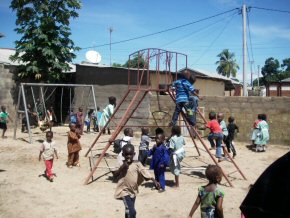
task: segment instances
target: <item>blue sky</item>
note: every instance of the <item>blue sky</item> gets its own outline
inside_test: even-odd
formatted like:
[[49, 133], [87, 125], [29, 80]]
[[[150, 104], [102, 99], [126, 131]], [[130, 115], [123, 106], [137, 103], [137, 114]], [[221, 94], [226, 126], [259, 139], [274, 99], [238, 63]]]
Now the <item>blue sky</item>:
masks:
[[[290, 2], [286, 0], [250, 0], [246, 1], [236, 0], [163, 0], [149, 0], [145, 1], [127, 0], [82, 0], [83, 7], [79, 12], [79, 18], [71, 21], [72, 38], [77, 46], [82, 47], [96, 46], [109, 42], [109, 27], [113, 27], [112, 42], [123, 40], [151, 33], [187, 23], [238, 7], [244, 3], [249, 6], [253, 6], [286, 10], [290, 11]], [[217, 54], [226, 48], [235, 53], [237, 62], [241, 69], [236, 77], [241, 78], [242, 70], [242, 15], [233, 12], [203, 22], [154, 36], [112, 46], [112, 62], [123, 64], [128, 58], [129, 54], [144, 48], [155, 47], [184, 53], [188, 55], [188, 67], [215, 72], [216, 68]], [[290, 14], [251, 9], [249, 13], [250, 27], [252, 39], [255, 71], [257, 71], [257, 65], [263, 66], [266, 58], [273, 56], [282, 63], [282, 59], [290, 57]], [[15, 26], [15, 14], [9, 8], [10, 0], [0, 0], [0, 18], [1, 24], [0, 31], [7, 37], [0, 39], [0, 47], [13, 48], [15, 40], [21, 38], [13, 30]], [[102, 56], [102, 64], [109, 64], [109, 45], [95, 48]], [[85, 60], [85, 53], [90, 49], [83, 49], [77, 53], [76, 63]]]

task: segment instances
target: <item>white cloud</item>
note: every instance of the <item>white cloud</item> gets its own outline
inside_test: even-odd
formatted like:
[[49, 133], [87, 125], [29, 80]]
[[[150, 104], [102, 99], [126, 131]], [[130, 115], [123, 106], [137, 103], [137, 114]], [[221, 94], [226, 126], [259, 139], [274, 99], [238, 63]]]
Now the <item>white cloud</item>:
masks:
[[290, 40], [290, 29], [286, 27], [278, 26], [264, 26], [252, 25], [251, 28], [251, 33], [256, 36], [270, 39], [280, 38]]

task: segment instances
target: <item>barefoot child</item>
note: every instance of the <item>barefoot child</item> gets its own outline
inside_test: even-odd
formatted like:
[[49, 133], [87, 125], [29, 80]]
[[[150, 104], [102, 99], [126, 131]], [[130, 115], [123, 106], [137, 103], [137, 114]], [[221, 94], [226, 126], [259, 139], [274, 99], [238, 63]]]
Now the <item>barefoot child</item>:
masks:
[[155, 178], [160, 184], [161, 188], [162, 189], [158, 191], [162, 192], [165, 191], [165, 171], [167, 166], [168, 166], [170, 159], [167, 149], [164, 143], [165, 139], [165, 135], [163, 134], [158, 134], [156, 137], [156, 144], [153, 148], [149, 150], [148, 155], [149, 156], [153, 156], [150, 165], [150, 169], [153, 169], [154, 171]]
[[149, 136], [149, 128], [147, 127], [142, 127], [141, 130], [141, 140], [139, 148], [139, 152], [138, 159], [142, 164], [144, 166], [145, 166], [148, 155], [149, 147], [149, 143], [151, 142], [151, 138]]
[[[211, 145], [211, 150], [216, 149], [216, 156], [220, 162], [221, 160], [222, 162], [222, 148], [221, 146], [223, 138], [222, 130], [216, 118], [216, 114], [215, 112], [211, 112], [209, 113], [209, 117], [210, 121], [207, 123], [206, 127], [210, 129], [210, 134], [208, 135], [208, 139]], [[214, 141], [214, 139], [216, 141], [216, 145]]]
[[183, 147], [185, 145], [185, 141], [182, 135], [181, 134], [181, 128], [178, 126], [173, 126], [171, 130], [171, 137], [169, 141], [169, 148], [171, 152], [170, 161], [170, 169], [171, 173], [175, 175], [175, 185], [178, 189], [179, 185], [179, 176], [181, 168], [180, 163], [183, 159], [185, 156], [185, 151]]
[[79, 161], [79, 151], [81, 150], [81, 146], [79, 140], [81, 136], [80, 135], [76, 128], [76, 124], [71, 123], [69, 126], [70, 130], [68, 133], [68, 140], [67, 144], [68, 152], [68, 158], [67, 165], [70, 169], [71, 168], [74, 166], [80, 166]]
[[3, 129], [2, 136], [2, 138], [5, 138], [5, 133], [7, 129], [8, 118], [11, 122], [12, 121], [10, 117], [8, 111], [7, 113], [6, 108], [5, 106], [1, 106], [0, 119], [0, 129]]
[[42, 157], [43, 161], [44, 160], [46, 168], [45, 173], [45, 174], [47, 178], [50, 182], [53, 182], [53, 175], [52, 171], [54, 156], [55, 155], [58, 160], [58, 156], [57, 151], [55, 147], [55, 143], [56, 142], [52, 141], [53, 136], [53, 132], [49, 131], [46, 134], [46, 141], [43, 142], [40, 148], [39, 159], [40, 162]]
[[223, 218], [223, 210], [222, 205], [224, 196], [224, 192], [216, 185], [221, 182], [222, 178], [222, 173], [221, 168], [215, 165], [209, 165], [205, 171], [206, 177], [207, 178], [209, 182], [206, 186], [202, 186], [198, 188], [198, 195], [195, 202], [192, 207], [192, 208], [188, 217], [191, 218], [198, 207], [200, 205], [201, 214], [201, 218]]
[[152, 180], [155, 184], [155, 185], [159, 190], [159, 184], [150, 174], [143, 166], [140, 162], [132, 160], [135, 155], [134, 146], [131, 144], [127, 144], [122, 148], [122, 152], [124, 159], [122, 166], [118, 170], [114, 172], [114, 176], [118, 177], [118, 181], [117, 186], [115, 193], [115, 199], [123, 200], [125, 207], [125, 217], [129, 218], [136, 218], [135, 202], [138, 191], [138, 186], [142, 183], [144, 179], [147, 180]]

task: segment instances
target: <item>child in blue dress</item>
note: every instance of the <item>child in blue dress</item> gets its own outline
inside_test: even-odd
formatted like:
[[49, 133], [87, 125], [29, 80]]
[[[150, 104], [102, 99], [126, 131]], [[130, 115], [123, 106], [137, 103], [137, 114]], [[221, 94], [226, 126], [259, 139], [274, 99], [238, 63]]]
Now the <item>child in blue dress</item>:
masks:
[[160, 183], [161, 189], [160, 188], [159, 192], [164, 192], [165, 190], [165, 170], [169, 163], [170, 157], [168, 153], [168, 151], [165, 145], [165, 135], [163, 134], [157, 134], [156, 137], [156, 144], [153, 148], [149, 150], [148, 155], [148, 156], [152, 156], [152, 159], [150, 165], [150, 169], [153, 169], [156, 181]]
[[219, 188], [217, 184], [221, 183], [222, 177], [222, 171], [220, 167], [215, 165], [209, 165], [205, 171], [206, 177], [207, 178], [209, 182], [208, 184], [204, 186], [200, 186], [198, 189], [198, 195], [195, 202], [192, 207], [192, 208], [188, 217], [191, 218], [198, 207], [200, 205], [201, 214], [201, 218], [223, 218], [223, 210], [222, 205], [224, 196], [224, 192]]
[[181, 169], [180, 163], [183, 159], [185, 156], [185, 151], [183, 147], [185, 145], [185, 141], [182, 135], [181, 134], [181, 128], [178, 126], [173, 126], [171, 130], [171, 137], [169, 140], [169, 148], [171, 152], [170, 159], [170, 170], [173, 175], [175, 175], [175, 187], [178, 188], [179, 186], [179, 176]]

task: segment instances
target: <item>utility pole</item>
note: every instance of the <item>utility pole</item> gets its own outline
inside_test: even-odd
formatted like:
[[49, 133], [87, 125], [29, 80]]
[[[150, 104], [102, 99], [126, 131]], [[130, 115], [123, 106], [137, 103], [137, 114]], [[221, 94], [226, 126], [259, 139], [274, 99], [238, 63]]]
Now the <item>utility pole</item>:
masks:
[[113, 28], [111, 27], [109, 28], [110, 38], [110, 68], [112, 66], [111, 59], [111, 37], [113, 30]]
[[247, 15], [247, 8], [245, 4], [244, 3], [242, 9], [243, 27], [243, 96], [248, 96], [247, 85], [247, 77], [246, 73], [247, 67], [247, 50], [246, 29], [247, 19], [246, 21]]

